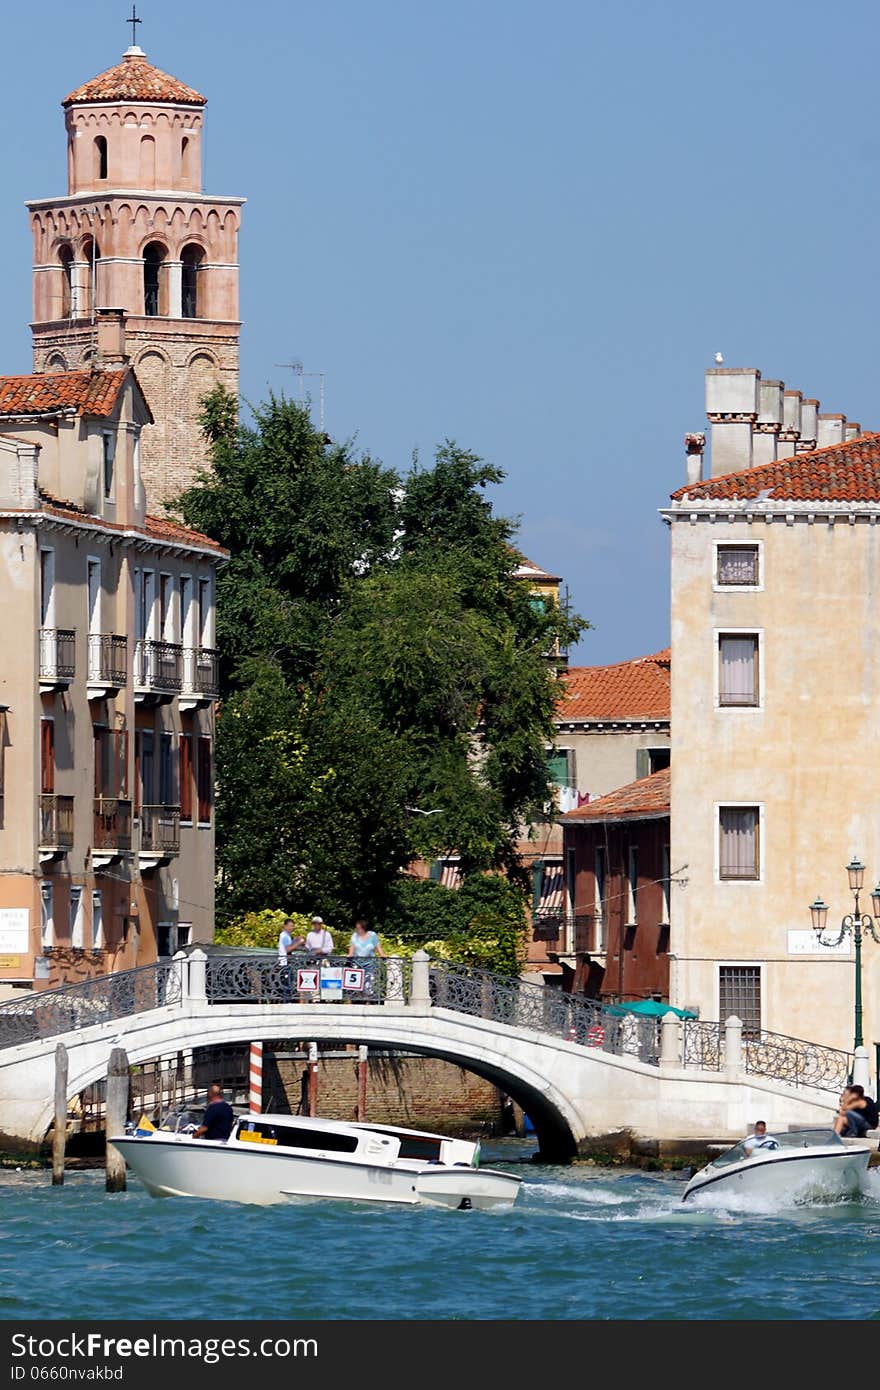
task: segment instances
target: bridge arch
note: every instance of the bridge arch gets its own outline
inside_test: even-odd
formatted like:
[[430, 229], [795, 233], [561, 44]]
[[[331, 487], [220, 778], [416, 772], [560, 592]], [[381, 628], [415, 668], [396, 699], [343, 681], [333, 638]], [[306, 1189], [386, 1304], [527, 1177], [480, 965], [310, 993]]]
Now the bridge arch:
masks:
[[[383, 1019], [381, 1010], [350, 1007], [336, 1011], [323, 1004], [307, 1012], [278, 1009], [276, 1018], [234, 1017], [219, 1008], [177, 1025], [173, 1042], [159, 1044], [155, 1037], [119, 1036], [132, 1064], [141, 1064], [174, 1051], [260, 1041], [282, 1041], [294, 1036], [320, 1042], [352, 1043], [440, 1058], [486, 1079], [508, 1095], [528, 1113], [534, 1125], [541, 1159], [550, 1162], [566, 1162], [575, 1156], [584, 1129], [576, 1104], [533, 1065], [502, 1045], [487, 1046], [485, 1038], [476, 1048], [461, 1037], [469, 1020], [453, 1016], [445, 1029], [436, 1009], [421, 1028], [417, 1019], [395, 1015]], [[71, 1097], [106, 1077], [110, 1048], [105, 1044], [103, 1057], [78, 1068], [72, 1054], [68, 1089]], [[47, 1102], [37, 1123], [42, 1136], [52, 1124], [52, 1107]]]

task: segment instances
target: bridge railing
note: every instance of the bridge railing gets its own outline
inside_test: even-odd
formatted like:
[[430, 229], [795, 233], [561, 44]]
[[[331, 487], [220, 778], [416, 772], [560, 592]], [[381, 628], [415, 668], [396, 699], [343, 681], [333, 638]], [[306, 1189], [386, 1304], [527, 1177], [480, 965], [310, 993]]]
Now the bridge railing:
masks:
[[317, 956], [305, 952], [290, 954], [286, 966], [273, 956], [217, 956], [209, 959], [206, 968], [206, 995], [209, 1003], [311, 1003], [322, 999], [338, 1003], [340, 999], [355, 1003], [406, 1003], [411, 993], [412, 960], [390, 957], [357, 960], [342, 956]]
[[185, 989], [180, 961], [163, 961], [155, 964], [93, 978], [51, 990], [29, 993], [24, 999], [0, 1003], [0, 1048], [56, 1036], [94, 1024], [111, 1022], [166, 1005], [180, 1003]]
[[[790, 1036], [761, 1030], [742, 1037], [736, 1045], [738, 1064], [746, 1074], [766, 1077], [797, 1087], [809, 1087], [837, 1093], [846, 1083], [852, 1071], [853, 1057], [851, 1053]], [[683, 1066], [718, 1071], [734, 1061], [728, 1054], [727, 1028], [724, 1023], [685, 1019], [681, 1026], [681, 1062]]]
[[437, 1006], [546, 1034], [550, 1033], [581, 1045], [618, 1055], [630, 1055], [651, 1065], [659, 1062], [660, 1036], [657, 1020], [629, 1015], [617, 1016], [598, 1001], [480, 970], [448, 963], [436, 964], [430, 970], [431, 1003]]

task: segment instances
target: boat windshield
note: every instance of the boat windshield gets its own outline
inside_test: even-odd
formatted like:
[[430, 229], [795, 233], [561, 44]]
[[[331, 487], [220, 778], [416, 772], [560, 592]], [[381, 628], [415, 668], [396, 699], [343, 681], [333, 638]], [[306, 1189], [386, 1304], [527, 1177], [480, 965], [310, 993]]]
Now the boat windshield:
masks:
[[[833, 1130], [812, 1129], [775, 1133], [767, 1132], [766, 1139], [774, 1141], [777, 1150], [787, 1150], [817, 1147], [843, 1147], [843, 1142]], [[753, 1149], [752, 1153], [747, 1152], [747, 1140], [744, 1140], [724, 1152], [712, 1161], [711, 1167], [721, 1167], [741, 1161], [761, 1151]], [[771, 1148], [769, 1144], [765, 1146], [765, 1152]]]

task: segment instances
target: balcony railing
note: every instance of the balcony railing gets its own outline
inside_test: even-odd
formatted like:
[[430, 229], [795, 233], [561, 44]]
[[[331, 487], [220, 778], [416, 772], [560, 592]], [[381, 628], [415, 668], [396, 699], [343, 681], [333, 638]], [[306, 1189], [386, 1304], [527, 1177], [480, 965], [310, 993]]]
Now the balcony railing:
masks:
[[94, 814], [93, 847], [100, 851], [127, 851], [131, 849], [132, 822], [132, 805], [130, 800], [121, 800], [117, 798], [100, 797], [95, 799]]
[[149, 639], [139, 639], [135, 641], [134, 664], [134, 683], [136, 695], [157, 694], [174, 695], [182, 689], [182, 648], [179, 644]]
[[66, 630], [51, 628], [40, 628], [39, 677], [41, 685], [55, 687], [68, 685], [75, 676], [75, 630]]
[[203, 647], [183, 649], [183, 691], [197, 695], [203, 699], [216, 699], [219, 694], [219, 655], [216, 650]]
[[140, 808], [140, 854], [155, 862], [161, 859], [167, 859], [179, 853], [180, 843], [180, 807], [175, 805], [145, 805]]
[[74, 798], [68, 795], [40, 794], [40, 827], [39, 846], [42, 851], [61, 852], [73, 848], [74, 838], [74, 823], [73, 818]]
[[111, 689], [120, 689], [125, 686], [127, 677], [127, 637], [103, 633], [90, 633], [88, 637], [88, 684]]

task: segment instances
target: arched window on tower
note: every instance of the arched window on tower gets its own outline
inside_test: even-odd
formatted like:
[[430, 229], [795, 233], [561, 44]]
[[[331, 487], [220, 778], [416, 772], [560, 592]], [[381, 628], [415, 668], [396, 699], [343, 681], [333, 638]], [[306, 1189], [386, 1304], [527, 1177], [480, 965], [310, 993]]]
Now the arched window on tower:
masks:
[[204, 262], [204, 252], [201, 247], [194, 245], [187, 245], [181, 253], [182, 275], [182, 317], [187, 318], [196, 318], [201, 316], [201, 310], [199, 286], [200, 273]]
[[156, 143], [152, 136], [146, 135], [141, 138], [140, 147], [140, 157], [139, 178], [142, 188], [154, 188], [156, 181]]
[[146, 316], [158, 316], [167, 314], [167, 290], [166, 281], [167, 269], [165, 265], [167, 250], [161, 243], [153, 242], [146, 246], [143, 253], [144, 271], [144, 312]]
[[96, 177], [99, 180], [106, 180], [108, 176], [108, 149], [106, 136], [97, 136], [94, 141], [95, 153]]
[[61, 269], [60, 300], [60, 318], [73, 317], [74, 302], [73, 287], [73, 250], [67, 243], [59, 247], [58, 258]]
[[86, 316], [92, 314], [96, 306], [97, 263], [100, 259], [100, 249], [93, 237], [88, 237], [83, 241], [82, 258], [85, 264], [84, 282], [82, 300], [79, 310], [80, 316]]
[[189, 166], [190, 162], [189, 151], [189, 137], [183, 136], [181, 142], [180, 169], [182, 181], [186, 182], [190, 182], [190, 170]]

